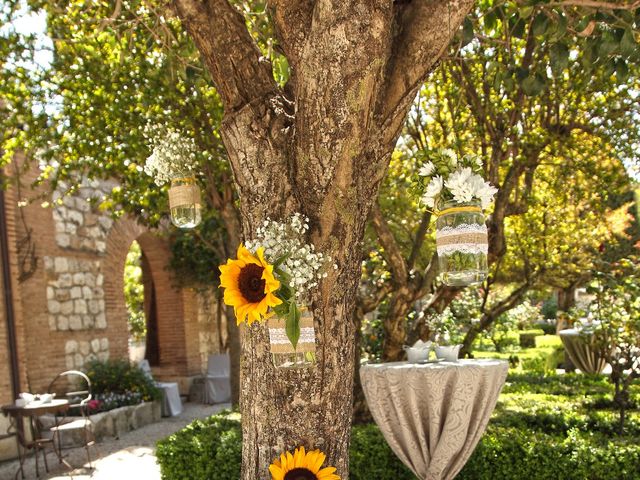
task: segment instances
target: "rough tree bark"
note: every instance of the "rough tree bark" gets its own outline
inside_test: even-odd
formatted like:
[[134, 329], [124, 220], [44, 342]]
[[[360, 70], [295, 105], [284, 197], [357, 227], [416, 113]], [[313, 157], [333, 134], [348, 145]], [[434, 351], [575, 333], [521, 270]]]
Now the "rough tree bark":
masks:
[[239, 194], [244, 235], [249, 238], [264, 217], [280, 218], [298, 210], [311, 218], [311, 240], [339, 266], [322, 283], [312, 301], [317, 340], [318, 366], [307, 371], [276, 371], [270, 361], [267, 332], [264, 324], [242, 329], [241, 406], [243, 417], [243, 480], [269, 478], [268, 465], [281, 451], [301, 445], [324, 450], [342, 478], [348, 478], [348, 453], [356, 329], [351, 319], [360, 272], [360, 248], [366, 220], [402, 125], [415, 94], [473, 4], [473, 0], [395, 2], [390, 0], [363, 0], [348, 2], [325, 0], [273, 0], [267, 2], [281, 49], [285, 52], [292, 70], [288, 87], [282, 90], [273, 80], [271, 65], [264, 60], [247, 30], [243, 16], [225, 0], [173, 0], [174, 7], [202, 54], [225, 106], [222, 134]]

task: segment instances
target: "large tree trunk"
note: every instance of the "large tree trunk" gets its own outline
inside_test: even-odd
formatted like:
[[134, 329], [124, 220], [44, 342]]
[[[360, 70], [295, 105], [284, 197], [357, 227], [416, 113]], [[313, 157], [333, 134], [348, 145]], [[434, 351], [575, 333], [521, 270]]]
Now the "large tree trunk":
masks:
[[440, 57], [474, 1], [470, 0], [398, 2], [387, 0], [363, 0], [348, 2], [325, 0], [309, 1], [273, 0], [267, 2], [281, 48], [291, 65], [291, 79], [284, 90], [274, 82], [270, 64], [264, 60], [247, 30], [244, 19], [226, 0], [174, 0], [174, 7], [201, 52], [225, 106], [222, 134], [237, 185], [245, 238], [252, 238], [256, 228], [266, 217], [283, 218], [298, 210], [312, 219], [310, 237], [317, 249], [330, 256], [337, 266], [321, 283], [310, 305], [315, 321], [318, 365], [314, 368], [298, 371], [276, 370], [271, 363], [267, 330], [263, 323], [242, 328], [241, 401], [243, 432], [242, 480], [269, 479], [268, 466], [279, 453], [300, 446], [323, 449], [341, 477], [347, 479], [356, 334], [352, 315], [360, 272], [360, 248], [366, 220], [410, 105], [426, 75]]

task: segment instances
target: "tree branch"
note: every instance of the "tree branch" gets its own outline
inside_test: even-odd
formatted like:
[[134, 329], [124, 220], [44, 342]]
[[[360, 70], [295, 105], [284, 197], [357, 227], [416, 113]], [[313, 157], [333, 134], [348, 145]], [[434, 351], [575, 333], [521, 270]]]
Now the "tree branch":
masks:
[[375, 290], [372, 294], [365, 296], [367, 297], [358, 296], [357, 300], [361, 309], [364, 314], [374, 311], [384, 300], [389, 293], [393, 290], [393, 288], [390, 282], [387, 282]]
[[276, 32], [279, 42], [279, 44], [287, 58], [293, 74], [295, 74], [295, 68], [300, 57], [311, 22], [314, 4], [313, 0], [268, 0], [267, 4]]
[[[592, 0], [563, 0], [558, 2], [553, 2], [543, 5], [545, 7], [561, 7], [570, 6], [601, 9], [610, 10], [634, 10], [640, 8], [640, 1], [636, 1], [631, 3], [621, 3]], [[525, 5], [528, 2], [520, 1], [517, 3]]]
[[393, 283], [398, 284], [406, 284], [408, 277], [408, 269], [399, 247], [387, 223], [382, 214], [378, 201], [375, 201], [372, 208], [371, 215], [371, 222], [379, 238], [380, 243], [383, 248], [383, 254], [389, 265], [393, 278]]
[[453, 0], [445, 2], [438, 0], [423, 0], [397, 5], [396, 21], [398, 25], [397, 33], [390, 52], [387, 68], [386, 94], [381, 96], [382, 101], [379, 110], [383, 117], [397, 117], [396, 112], [404, 107], [407, 101], [411, 102], [430, 71], [448, 46], [456, 31], [475, 2], [471, 0]]
[[431, 213], [426, 210], [422, 217], [421, 222], [415, 236], [411, 253], [407, 262], [407, 269], [410, 270], [412, 269], [422, 246], [431, 221]]
[[241, 13], [231, 6], [227, 0], [173, 0], [173, 4], [178, 15], [196, 44], [212, 76], [215, 85], [227, 112], [236, 111], [258, 99], [268, 99], [279, 89], [273, 78], [270, 63], [261, 59], [260, 52], [246, 27], [244, 18]]

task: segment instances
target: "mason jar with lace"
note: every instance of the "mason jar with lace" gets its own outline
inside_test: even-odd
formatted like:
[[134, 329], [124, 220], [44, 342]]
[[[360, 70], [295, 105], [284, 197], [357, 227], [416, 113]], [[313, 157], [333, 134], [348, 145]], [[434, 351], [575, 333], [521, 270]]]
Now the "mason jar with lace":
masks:
[[169, 197], [170, 215], [172, 223], [177, 227], [186, 229], [193, 228], [199, 224], [201, 220], [201, 209], [200, 190], [194, 177], [190, 176], [180, 176], [172, 179], [169, 191]]
[[447, 201], [438, 204], [438, 216], [436, 222], [436, 242], [440, 271], [445, 284], [453, 286], [464, 286], [482, 282], [487, 277], [488, 269], [487, 257], [488, 249], [488, 234], [484, 216], [479, 201], [473, 201], [466, 203]]
[[286, 333], [286, 323], [285, 319], [278, 317], [272, 317], [267, 322], [269, 331], [270, 349], [273, 363], [275, 367], [292, 369], [301, 368], [308, 368], [316, 364], [315, 332], [312, 313], [307, 308], [301, 309], [300, 324], [300, 335], [296, 347], [293, 346]]

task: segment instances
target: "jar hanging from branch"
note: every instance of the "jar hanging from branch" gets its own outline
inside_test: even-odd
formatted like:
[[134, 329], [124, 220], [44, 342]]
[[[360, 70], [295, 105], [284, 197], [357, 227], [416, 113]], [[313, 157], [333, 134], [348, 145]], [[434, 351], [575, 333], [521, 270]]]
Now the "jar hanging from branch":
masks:
[[196, 182], [195, 174], [197, 162], [197, 148], [194, 140], [183, 132], [163, 123], [157, 124], [148, 124], [145, 134], [152, 152], [145, 162], [144, 171], [154, 178], [155, 185], [162, 186], [170, 182], [170, 186], [168, 195], [171, 221], [176, 226], [182, 228], [193, 228], [201, 222], [201, 201], [200, 190]]
[[488, 275], [488, 234], [483, 210], [490, 205], [497, 190], [482, 178], [483, 164], [478, 156], [468, 155], [459, 158], [452, 150], [442, 149], [429, 153], [429, 159], [419, 169], [417, 182], [423, 193], [421, 200], [427, 207], [433, 208], [436, 216], [436, 247], [441, 275], [445, 284], [456, 286], [463, 286], [482, 282]]
[[195, 178], [191, 176], [179, 176], [171, 180], [171, 185], [168, 192], [169, 198], [170, 215], [172, 223], [177, 227], [186, 229], [195, 227], [201, 222], [201, 194]]
[[451, 201], [441, 203], [436, 222], [436, 246], [440, 271], [445, 284], [455, 286], [462, 286], [480, 283], [487, 277], [488, 271], [487, 255], [488, 251], [488, 234], [485, 220], [479, 200], [462, 203]]

